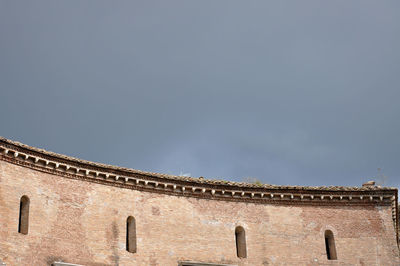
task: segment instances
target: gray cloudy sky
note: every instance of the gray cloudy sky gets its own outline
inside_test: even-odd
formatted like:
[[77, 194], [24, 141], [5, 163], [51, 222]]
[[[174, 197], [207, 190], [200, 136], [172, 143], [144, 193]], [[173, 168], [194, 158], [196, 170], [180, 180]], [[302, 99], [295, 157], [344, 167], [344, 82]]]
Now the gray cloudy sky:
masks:
[[145, 170], [173, 174], [186, 174], [239, 181], [246, 177], [257, 177], [264, 183], [291, 185], [359, 185], [377, 174], [377, 167], [388, 178], [386, 185], [400, 187], [400, 85], [400, 1], [339, 0], [335, 1], [247, 1], [219, 0], [99, 1], [5, 1], [0, 1], [0, 135], [30, 145], [89, 160]]

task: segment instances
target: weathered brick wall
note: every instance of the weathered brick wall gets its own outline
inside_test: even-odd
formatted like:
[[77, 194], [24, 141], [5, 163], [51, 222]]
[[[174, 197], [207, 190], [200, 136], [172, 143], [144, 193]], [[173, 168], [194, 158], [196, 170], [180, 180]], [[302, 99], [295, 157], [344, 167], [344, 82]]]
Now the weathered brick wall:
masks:
[[[184, 260], [254, 266], [275, 265], [400, 265], [392, 218], [391, 206], [294, 206], [222, 201], [184, 197], [144, 192], [70, 179], [40, 172], [0, 160], [0, 259], [9, 265], [48, 265], [55, 260], [85, 265], [110, 265], [177, 266], [179, 261]], [[25, 235], [18, 233], [19, 200], [24, 195], [30, 196], [29, 233]], [[133, 254], [125, 250], [126, 218], [131, 215], [135, 217], [137, 234], [137, 253]], [[243, 259], [236, 258], [235, 239], [234, 231], [237, 224], [245, 228], [247, 244], [247, 258]], [[324, 239], [324, 232], [327, 228], [334, 232], [338, 261], [327, 261]]]

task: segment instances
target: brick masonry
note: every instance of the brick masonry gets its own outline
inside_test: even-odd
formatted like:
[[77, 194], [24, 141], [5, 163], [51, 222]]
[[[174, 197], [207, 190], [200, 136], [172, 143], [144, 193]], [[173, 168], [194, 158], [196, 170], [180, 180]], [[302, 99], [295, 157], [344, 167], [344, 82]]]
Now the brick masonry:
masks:
[[[83, 265], [112, 265], [177, 266], [180, 261], [189, 261], [246, 266], [283, 265], [400, 265], [399, 254], [393, 217], [393, 206], [387, 203], [355, 204], [270, 204], [261, 202], [220, 200], [150, 192], [68, 178], [0, 160], [0, 260], [9, 265], [49, 265], [55, 261], [60, 261]], [[24, 194], [30, 198], [29, 233], [25, 235], [18, 233], [19, 201]], [[136, 217], [137, 253], [130, 253], [125, 250], [126, 220], [128, 216]], [[240, 225], [245, 229], [247, 248], [247, 258], [236, 258], [235, 228]], [[338, 260], [327, 260], [323, 233], [328, 229], [334, 233]]]

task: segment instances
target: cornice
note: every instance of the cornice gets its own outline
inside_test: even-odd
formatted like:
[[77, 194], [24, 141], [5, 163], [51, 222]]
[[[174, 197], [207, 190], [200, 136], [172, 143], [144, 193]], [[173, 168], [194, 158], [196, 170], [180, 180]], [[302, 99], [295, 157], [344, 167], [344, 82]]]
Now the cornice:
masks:
[[206, 195], [214, 198], [253, 199], [277, 201], [308, 201], [312, 202], [319, 201], [350, 203], [365, 203], [392, 204], [397, 196], [397, 188], [365, 187], [310, 187], [290, 186], [258, 185], [200, 178], [185, 177], [145, 172], [137, 170], [102, 164], [82, 160], [32, 147], [0, 137], [0, 155], [2, 160], [40, 171], [76, 179], [125, 187], [159, 193], [163, 191], [179, 195]]

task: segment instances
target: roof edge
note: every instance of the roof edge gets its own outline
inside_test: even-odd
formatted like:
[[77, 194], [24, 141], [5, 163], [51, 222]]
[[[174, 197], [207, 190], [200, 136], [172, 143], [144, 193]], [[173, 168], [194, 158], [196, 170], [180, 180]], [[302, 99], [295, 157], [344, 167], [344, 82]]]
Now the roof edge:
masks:
[[393, 187], [368, 186], [364, 187], [336, 186], [289, 186], [265, 184], [255, 184], [221, 180], [190, 177], [165, 174], [144, 171], [123, 167], [88, 161], [34, 147], [18, 142], [0, 136], [0, 147], [3, 147], [3, 151], [8, 153], [8, 150], [14, 150], [18, 153], [16, 157], [19, 155], [25, 154], [26, 159], [31, 156], [38, 156], [44, 159], [55, 161], [57, 165], [67, 164], [82, 169], [88, 169], [85, 171], [97, 170], [97, 172], [108, 172], [109, 174], [128, 175], [139, 175], [145, 178], [156, 179], [162, 179], [163, 181], [178, 182], [187, 182], [192, 184], [234, 187], [245, 189], [265, 189], [288, 190], [313, 191], [337, 191], [349, 192], [374, 191], [387, 192], [391, 191], [397, 193], [398, 189]]

